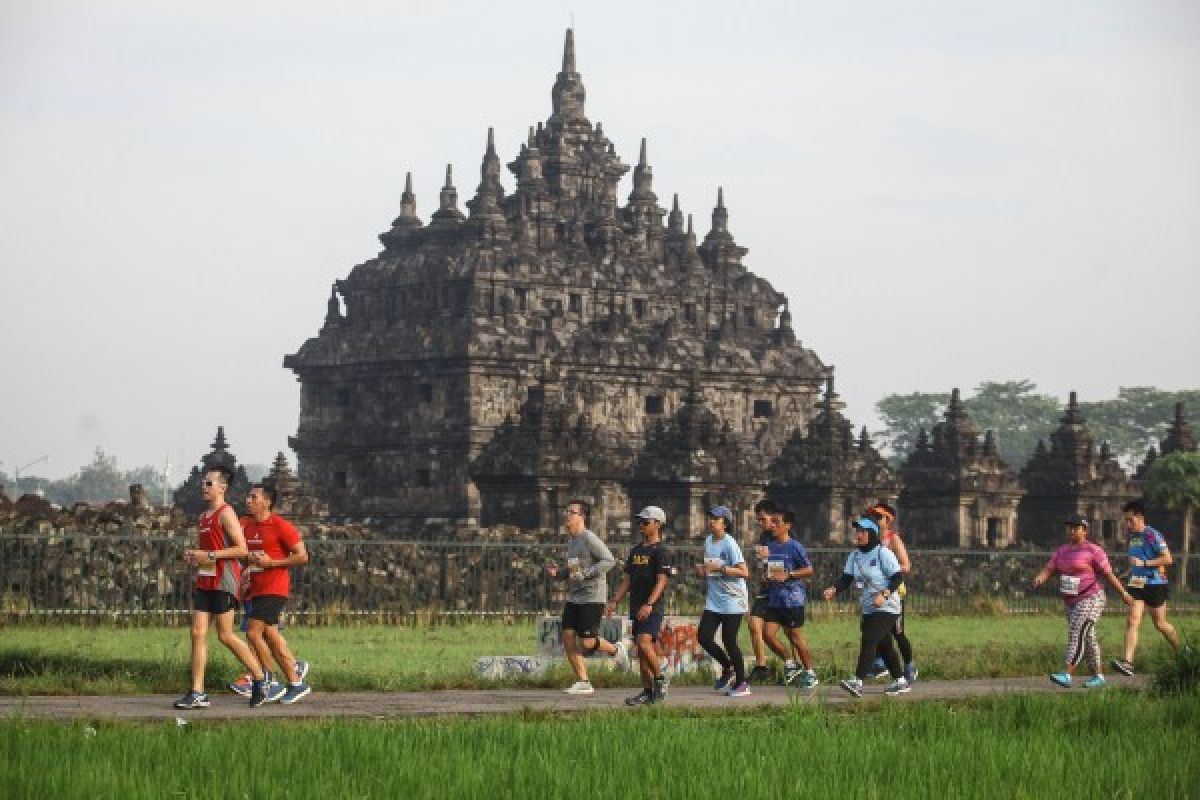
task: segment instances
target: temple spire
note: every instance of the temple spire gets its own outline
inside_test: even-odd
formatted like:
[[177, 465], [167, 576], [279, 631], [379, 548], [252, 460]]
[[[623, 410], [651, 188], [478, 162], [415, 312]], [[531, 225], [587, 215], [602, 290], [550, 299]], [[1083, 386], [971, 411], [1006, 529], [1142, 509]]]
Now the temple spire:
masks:
[[562, 63], [562, 69], [558, 74], [552, 92], [552, 105], [553, 111], [550, 121], [550, 129], [560, 128], [562, 124], [571, 121], [587, 122], [584, 112], [586, 93], [580, 76], [576, 69], [576, 62], [573, 29], [567, 28]]
[[573, 29], [569, 28], [566, 31], [563, 55], [562, 66], [562, 73], [576, 73], [575, 49]]
[[462, 222], [465, 218], [462, 212], [457, 208], [458, 196], [453, 182], [452, 165], [447, 163], [445, 184], [441, 190], [439, 198], [440, 204], [438, 211], [432, 214], [432, 223], [451, 224]]

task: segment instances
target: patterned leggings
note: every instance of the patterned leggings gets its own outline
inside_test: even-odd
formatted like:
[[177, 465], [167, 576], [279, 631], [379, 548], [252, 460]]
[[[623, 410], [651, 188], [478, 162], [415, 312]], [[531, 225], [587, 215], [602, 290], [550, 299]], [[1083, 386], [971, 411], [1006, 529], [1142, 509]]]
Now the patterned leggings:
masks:
[[1095, 631], [1095, 626], [1105, 608], [1106, 598], [1102, 591], [1078, 601], [1074, 606], [1068, 606], [1066, 610], [1068, 625], [1068, 638], [1066, 650], [1066, 663], [1072, 667], [1078, 666], [1086, 653], [1089, 666], [1095, 674], [1101, 674], [1101, 654]]

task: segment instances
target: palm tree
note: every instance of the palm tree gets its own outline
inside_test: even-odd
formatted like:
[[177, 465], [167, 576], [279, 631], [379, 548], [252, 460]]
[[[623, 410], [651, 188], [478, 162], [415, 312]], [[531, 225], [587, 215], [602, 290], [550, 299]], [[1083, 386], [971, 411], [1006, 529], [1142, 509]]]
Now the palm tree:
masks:
[[1181, 512], [1183, 519], [1182, 546], [1182, 561], [1179, 573], [1179, 587], [1185, 590], [1187, 586], [1189, 559], [1191, 548], [1191, 518], [1193, 509], [1200, 508], [1200, 452], [1186, 452], [1179, 451], [1155, 460], [1147, 474], [1146, 498], [1149, 504], [1171, 511]]

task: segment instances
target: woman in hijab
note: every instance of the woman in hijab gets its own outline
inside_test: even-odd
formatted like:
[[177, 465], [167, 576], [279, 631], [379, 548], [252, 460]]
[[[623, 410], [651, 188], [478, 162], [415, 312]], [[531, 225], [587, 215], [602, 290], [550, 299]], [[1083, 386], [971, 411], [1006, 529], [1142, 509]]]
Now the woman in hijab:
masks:
[[871, 675], [872, 661], [881, 645], [885, 663], [893, 680], [884, 690], [887, 696], [910, 692], [910, 686], [891, 640], [891, 633], [900, 615], [900, 598], [896, 591], [905, 577], [894, 553], [881, 545], [879, 526], [872, 520], [862, 516], [853, 523], [855, 548], [848, 556], [843, 573], [834, 585], [825, 589], [824, 598], [831, 601], [836, 593], [854, 586], [860, 591], [861, 633], [860, 649], [854, 676], [841, 681], [841, 687], [856, 697], [862, 697], [864, 679]]

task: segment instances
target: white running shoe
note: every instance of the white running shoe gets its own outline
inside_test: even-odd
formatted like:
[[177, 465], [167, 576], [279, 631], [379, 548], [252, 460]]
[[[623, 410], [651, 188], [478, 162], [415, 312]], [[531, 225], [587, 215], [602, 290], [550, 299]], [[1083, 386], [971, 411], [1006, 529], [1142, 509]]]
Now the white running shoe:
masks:
[[909, 692], [911, 689], [910, 685], [906, 678], [900, 677], [886, 687], [884, 691], [885, 695], [892, 696]]
[[578, 681], [562, 691], [569, 695], [588, 695], [593, 694], [595, 690], [590, 681]]
[[614, 658], [614, 665], [621, 671], [628, 671], [631, 667], [631, 661], [627, 645], [622, 641], [615, 642], [616, 651]]

